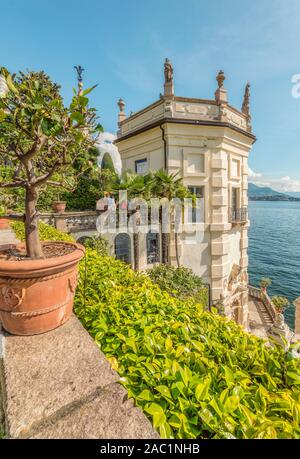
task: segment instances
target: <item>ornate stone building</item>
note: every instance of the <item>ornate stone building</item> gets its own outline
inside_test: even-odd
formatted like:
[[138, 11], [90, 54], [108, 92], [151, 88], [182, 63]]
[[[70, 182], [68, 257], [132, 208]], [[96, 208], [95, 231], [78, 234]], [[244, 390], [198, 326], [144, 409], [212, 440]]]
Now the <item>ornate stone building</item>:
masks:
[[[248, 169], [248, 156], [255, 138], [251, 131], [251, 120], [249, 106], [250, 86], [247, 82], [241, 111], [233, 107], [228, 102], [227, 91], [224, 86], [225, 75], [221, 70], [216, 77], [217, 85], [214, 99], [210, 100], [194, 98], [179, 97], [174, 94], [173, 67], [167, 58], [164, 67], [164, 93], [157, 101], [126, 118], [124, 100], [119, 99], [119, 128], [116, 143], [121, 157], [123, 170], [132, 170], [141, 174], [163, 168], [170, 173], [179, 172], [185, 185], [194, 193], [204, 199], [204, 217], [202, 222], [194, 225], [182, 224], [182, 232], [180, 236], [180, 260], [182, 265], [189, 267], [211, 285], [211, 299], [214, 304], [223, 303], [226, 313], [247, 328], [248, 322], [248, 277], [247, 273], [248, 259], [247, 253], [248, 241], [247, 187]], [[171, 244], [170, 263], [175, 264], [174, 248]], [[190, 243], [196, 230], [198, 234], [197, 243]], [[139, 268], [147, 269], [147, 256]]]

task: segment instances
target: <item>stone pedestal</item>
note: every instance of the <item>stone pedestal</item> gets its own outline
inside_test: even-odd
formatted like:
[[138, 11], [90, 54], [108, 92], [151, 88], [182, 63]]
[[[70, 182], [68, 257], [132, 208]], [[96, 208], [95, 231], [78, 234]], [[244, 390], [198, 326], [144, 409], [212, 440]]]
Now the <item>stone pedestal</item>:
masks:
[[164, 96], [167, 97], [173, 97], [174, 95], [174, 84], [173, 80], [169, 82], [166, 82], [164, 85]]

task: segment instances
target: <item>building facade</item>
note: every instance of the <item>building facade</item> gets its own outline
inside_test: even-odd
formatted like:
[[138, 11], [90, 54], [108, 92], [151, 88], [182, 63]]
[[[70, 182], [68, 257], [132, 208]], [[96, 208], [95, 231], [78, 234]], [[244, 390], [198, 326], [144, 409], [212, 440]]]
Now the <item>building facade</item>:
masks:
[[[174, 94], [173, 66], [167, 58], [164, 65], [164, 94], [154, 103], [126, 118], [124, 101], [120, 99], [118, 103], [119, 107], [118, 130], [116, 143], [122, 160], [122, 171], [130, 170], [142, 174], [163, 168], [169, 173], [178, 172], [189, 189], [204, 201], [204, 216], [202, 222], [193, 224], [182, 223], [182, 230], [179, 236], [179, 254], [181, 264], [190, 268], [211, 286], [211, 299], [214, 304], [222, 304], [226, 314], [247, 328], [248, 324], [248, 270], [248, 229], [249, 225], [247, 209], [248, 203], [247, 191], [248, 165], [248, 156], [255, 138], [251, 130], [251, 118], [249, 110], [249, 86], [247, 82], [241, 111], [228, 104], [227, 92], [224, 86], [225, 75], [221, 70], [216, 77], [217, 85], [214, 99], [210, 100], [203, 99], [179, 97]], [[149, 255], [149, 236], [144, 235], [141, 241], [141, 258], [140, 269], [146, 269], [150, 262]], [[171, 241], [170, 252], [170, 263], [175, 264], [175, 248]]]

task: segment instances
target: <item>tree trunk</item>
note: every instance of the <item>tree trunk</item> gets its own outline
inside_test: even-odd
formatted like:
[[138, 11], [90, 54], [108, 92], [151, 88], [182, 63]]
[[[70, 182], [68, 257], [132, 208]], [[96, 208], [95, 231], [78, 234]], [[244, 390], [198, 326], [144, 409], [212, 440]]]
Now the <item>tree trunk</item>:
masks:
[[26, 246], [27, 256], [30, 258], [43, 258], [44, 256], [39, 238], [38, 219], [37, 209], [36, 209], [38, 198], [38, 190], [35, 188], [29, 187], [26, 189], [25, 210], [25, 232]]
[[139, 269], [139, 234], [138, 232], [134, 232], [133, 236], [134, 254], [134, 268], [137, 272]]
[[177, 267], [180, 267], [179, 251], [178, 244], [178, 234], [177, 232], [173, 233], [175, 234], [175, 251], [176, 255]]

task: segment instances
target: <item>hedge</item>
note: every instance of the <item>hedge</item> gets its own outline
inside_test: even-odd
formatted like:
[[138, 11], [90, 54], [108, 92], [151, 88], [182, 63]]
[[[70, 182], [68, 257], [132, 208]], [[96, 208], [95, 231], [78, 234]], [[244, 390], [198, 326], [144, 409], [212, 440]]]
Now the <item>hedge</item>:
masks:
[[262, 340], [243, 331], [241, 327], [228, 319], [208, 312], [202, 312], [200, 306], [190, 301], [182, 301], [161, 290], [145, 275], [132, 271], [127, 265], [110, 257], [101, 257], [96, 251], [87, 249], [86, 260], [81, 263], [80, 270], [81, 274], [75, 300], [75, 311], [78, 317], [107, 357], [113, 368], [121, 375], [121, 381], [128, 393], [151, 420], [163, 438], [300, 438], [300, 359], [295, 358], [296, 353], [293, 345], [286, 351], [280, 346], [270, 347]]
[[[42, 222], [39, 222], [39, 230], [40, 240], [45, 241], [49, 240], [53, 241], [57, 241], [74, 242], [74, 238], [68, 234], [57, 230], [53, 227]], [[15, 232], [18, 239], [22, 241], [25, 239], [25, 228], [23, 222], [13, 222], [9, 224]]]
[[202, 279], [198, 276], [190, 269], [182, 266], [177, 267], [164, 264], [160, 264], [147, 271], [147, 274], [154, 283], [158, 284], [161, 290], [167, 291], [170, 295], [182, 300], [192, 299], [199, 302], [203, 305], [203, 310], [208, 309], [209, 304], [209, 294], [207, 286], [203, 284]]

